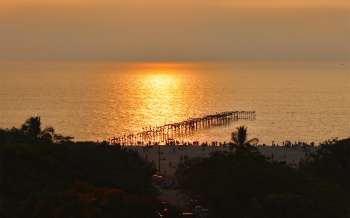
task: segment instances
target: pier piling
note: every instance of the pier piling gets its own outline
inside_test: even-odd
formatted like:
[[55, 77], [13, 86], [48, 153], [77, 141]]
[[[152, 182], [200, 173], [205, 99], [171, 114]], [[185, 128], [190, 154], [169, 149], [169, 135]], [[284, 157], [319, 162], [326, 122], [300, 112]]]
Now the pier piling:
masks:
[[189, 135], [200, 129], [205, 129], [217, 126], [229, 125], [229, 123], [233, 121], [244, 120], [256, 120], [256, 111], [229, 111], [227, 112], [217, 113], [212, 115], [208, 115], [203, 117], [197, 118], [192, 118], [179, 122], [167, 124], [160, 126], [153, 127], [143, 128], [143, 131], [135, 134], [124, 135], [119, 137], [115, 137], [110, 139], [110, 143], [116, 145], [145, 145], [158, 144], [163, 142], [167, 142], [170, 140], [174, 140], [178, 137]]

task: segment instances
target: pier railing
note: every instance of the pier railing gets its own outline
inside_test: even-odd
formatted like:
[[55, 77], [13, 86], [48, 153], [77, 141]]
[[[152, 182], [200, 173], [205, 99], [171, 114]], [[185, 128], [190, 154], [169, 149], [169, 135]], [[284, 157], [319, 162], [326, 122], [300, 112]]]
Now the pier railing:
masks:
[[177, 138], [192, 134], [196, 131], [200, 129], [213, 128], [211, 127], [228, 125], [231, 121], [246, 120], [256, 120], [256, 111], [229, 111], [227, 112], [218, 113], [198, 118], [192, 118], [179, 122], [167, 124], [160, 126], [144, 128], [141, 132], [134, 134], [124, 135], [119, 137], [115, 137], [109, 140], [111, 144], [124, 145], [148, 145], [176, 140]]

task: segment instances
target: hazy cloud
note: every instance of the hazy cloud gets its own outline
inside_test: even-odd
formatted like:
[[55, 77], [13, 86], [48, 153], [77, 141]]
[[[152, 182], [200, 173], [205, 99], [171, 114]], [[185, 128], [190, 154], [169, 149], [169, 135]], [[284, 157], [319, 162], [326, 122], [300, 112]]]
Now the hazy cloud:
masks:
[[[71, 59], [146, 60], [190, 60], [257, 59], [345, 60], [350, 58], [350, 45], [349, 41], [350, 23], [350, 11], [345, 1], [334, 1], [331, 5], [325, 1], [319, 0], [311, 0], [303, 5], [301, 0], [293, 1], [264, 1], [265, 4], [257, 3], [252, 7], [238, 0], [233, 7], [228, 6], [234, 1], [219, 1], [214, 4], [208, 1], [202, 1], [200, 5], [197, 0], [187, 1], [174, 1], [170, 3], [160, 3], [156, 0], [147, 1], [140, 1], [132, 0], [127, 2], [103, 0], [101, 4], [94, 1], [89, 4], [81, 4], [79, 0], [74, 1], [43, 3], [28, 0], [21, 3], [14, 1], [4, 9], [0, 9], [0, 59]], [[274, 7], [278, 5], [283, 7]]]

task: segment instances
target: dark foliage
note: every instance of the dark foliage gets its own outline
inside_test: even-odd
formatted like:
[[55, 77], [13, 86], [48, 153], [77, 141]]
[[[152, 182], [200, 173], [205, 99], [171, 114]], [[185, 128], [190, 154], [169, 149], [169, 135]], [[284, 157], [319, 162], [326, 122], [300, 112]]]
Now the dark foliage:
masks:
[[54, 127], [47, 127], [42, 129], [41, 121], [41, 117], [32, 117], [27, 119], [20, 129], [14, 127], [10, 129], [0, 129], [0, 144], [4, 145], [5, 144], [22, 144], [24, 143], [28, 145], [32, 144], [49, 143], [65, 143], [70, 142], [74, 138], [69, 136], [64, 136], [55, 133]]
[[177, 177], [182, 188], [191, 196], [196, 196], [210, 209], [212, 217], [281, 218], [302, 218], [345, 217], [345, 196], [342, 188], [330, 182], [321, 180], [320, 178], [308, 175], [299, 170], [291, 168], [283, 164], [270, 162], [255, 152], [246, 151], [237, 153], [217, 153], [206, 159], [193, 159], [180, 166], [177, 172]]
[[348, 217], [350, 217], [350, 138], [346, 139], [340, 140], [331, 140], [321, 144], [318, 148], [312, 159], [301, 164], [301, 169], [307, 173], [316, 176], [333, 184], [340, 186], [344, 191], [345, 197], [346, 195], [347, 211]]
[[302, 169], [308, 172], [316, 175], [335, 183], [339, 184], [345, 188], [350, 182], [349, 178], [350, 174], [350, 137], [349, 139], [328, 141], [320, 145], [310, 161], [304, 162], [301, 166]]
[[140, 159], [136, 153], [125, 151], [118, 147], [110, 146], [105, 143], [81, 142], [74, 143], [62, 136], [64, 140], [55, 142], [53, 129], [41, 130], [40, 119], [33, 118], [28, 120], [21, 129], [0, 130], [0, 218], [37, 217], [78, 217], [153, 217], [155, 213], [155, 193], [152, 187], [151, 178], [153, 171], [152, 166]]
[[21, 212], [20, 217], [46, 217], [65, 218], [69, 217], [80, 218], [111, 218], [150, 217], [154, 217], [157, 206], [157, 202], [152, 198], [147, 197], [135, 194], [128, 193], [116, 188], [106, 187], [103, 188], [92, 186], [82, 182], [76, 183], [62, 192], [54, 193], [40, 193], [34, 196], [32, 196]]
[[252, 145], [256, 145], [257, 144], [259, 140], [257, 138], [249, 139], [248, 141], [248, 128], [244, 126], [240, 126], [236, 128], [236, 131], [232, 132], [231, 139], [232, 140], [231, 145], [231, 149], [238, 153], [250, 151], [252, 152], [257, 151], [255, 147]]

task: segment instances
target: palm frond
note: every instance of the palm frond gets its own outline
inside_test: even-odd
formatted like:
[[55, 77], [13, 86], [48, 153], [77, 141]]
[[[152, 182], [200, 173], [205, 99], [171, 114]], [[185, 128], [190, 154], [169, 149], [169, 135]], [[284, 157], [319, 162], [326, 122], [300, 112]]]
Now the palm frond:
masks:
[[255, 138], [248, 140], [246, 143], [250, 145], [257, 145], [259, 143], [259, 139], [258, 138]]

